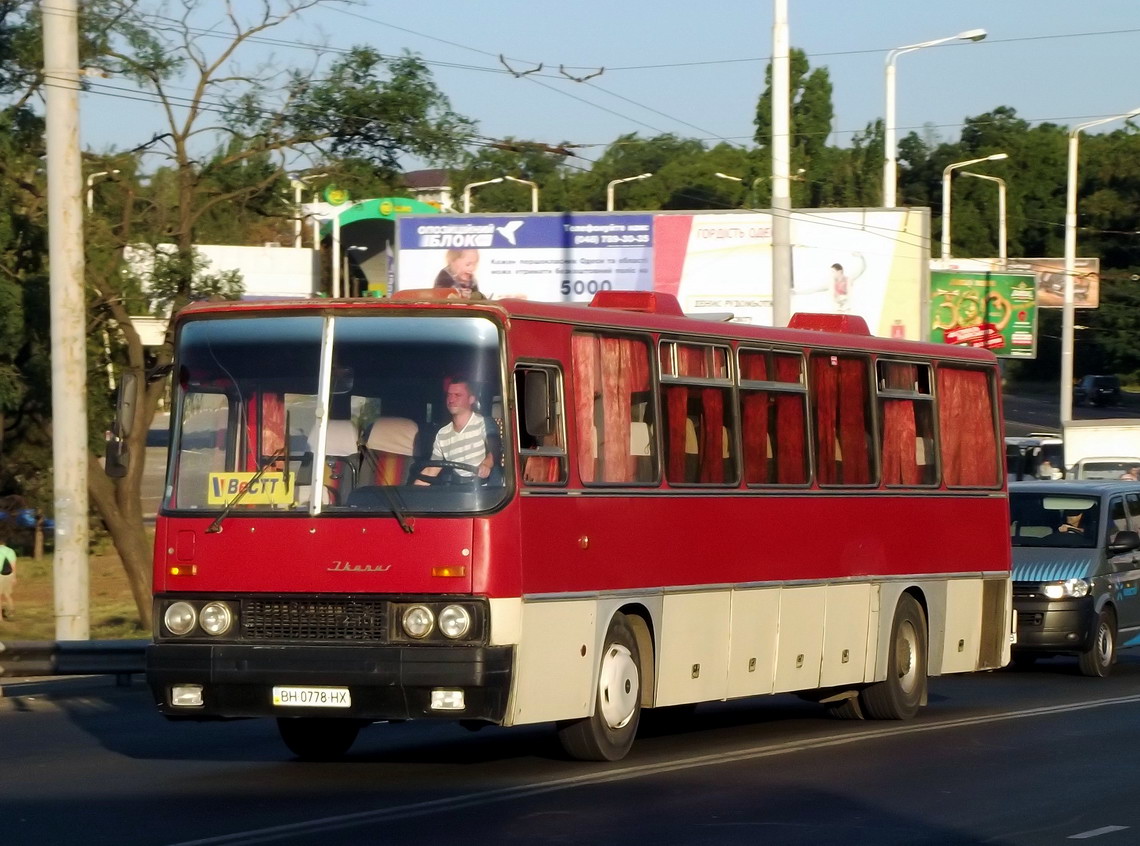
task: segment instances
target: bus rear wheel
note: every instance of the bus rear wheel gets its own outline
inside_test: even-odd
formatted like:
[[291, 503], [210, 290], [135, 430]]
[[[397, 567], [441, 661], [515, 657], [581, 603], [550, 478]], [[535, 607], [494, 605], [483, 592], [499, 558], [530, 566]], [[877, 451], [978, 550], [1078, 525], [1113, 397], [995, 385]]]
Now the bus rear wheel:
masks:
[[325, 718], [283, 718], [277, 720], [278, 731], [285, 744], [299, 759], [313, 761], [326, 761], [340, 759], [352, 747], [361, 727], [361, 722], [349, 719]]
[[859, 698], [863, 712], [868, 718], [883, 720], [901, 720], [913, 718], [926, 698], [928, 660], [926, 619], [922, 608], [912, 596], [904, 594], [896, 607], [892, 628], [888, 658], [886, 679], [862, 689]]
[[561, 724], [558, 730], [559, 739], [566, 753], [573, 759], [591, 761], [615, 761], [625, 757], [632, 745], [638, 728], [641, 706], [641, 687], [640, 658], [636, 638], [624, 615], [618, 613], [610, 624], [601, 658], [594, 711], [591, 716]]

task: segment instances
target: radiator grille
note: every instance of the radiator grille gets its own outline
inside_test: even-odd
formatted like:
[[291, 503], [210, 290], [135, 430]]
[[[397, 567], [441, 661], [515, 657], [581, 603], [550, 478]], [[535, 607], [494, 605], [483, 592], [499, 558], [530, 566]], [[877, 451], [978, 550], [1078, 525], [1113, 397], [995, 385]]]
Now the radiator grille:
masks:
[[248, 599], [242, 602], [241, 624], [243, 639], [257, 641], [327, 641], [382, 642], [387, 641], [386, 602], [374, 600], [334, 599], [275, 598], [271, 599]]

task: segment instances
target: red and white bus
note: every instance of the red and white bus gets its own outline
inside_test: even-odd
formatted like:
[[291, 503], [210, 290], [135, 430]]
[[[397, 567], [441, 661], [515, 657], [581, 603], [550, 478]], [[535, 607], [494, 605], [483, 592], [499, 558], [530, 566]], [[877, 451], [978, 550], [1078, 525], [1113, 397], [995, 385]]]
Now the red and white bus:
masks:
[[[148, 679], [161, 712], [176, 719], [275, 717], [286, 745], [301, 758], [336, 757], [373, 721], [431, 718], [506, 725], [552, 722], [573, 758], [616, 761], [631, 748], [641, 710], [791, 691], [819, 701], [838, 716], [905, 720], [926, 702], [927, 676], [995, 668], [1007, 664], [1011, 641], [1010, 552], [996, 361], [987, 351], [871, 337], [859, 317], [798, 314], [787, 329], [690, 319], [668, 295], [604, 291], [588, 306], [516, 301], [454, 301], [406, 292], [404, 300], [207, 303], [187, 308], [177, 319], [174, 411], [167, 487], [157, 524], [154, 570], [155, 640], [148, 653]], [[464, 384], [486, 430], [484, 470], [431, 456], [457, 383]]]

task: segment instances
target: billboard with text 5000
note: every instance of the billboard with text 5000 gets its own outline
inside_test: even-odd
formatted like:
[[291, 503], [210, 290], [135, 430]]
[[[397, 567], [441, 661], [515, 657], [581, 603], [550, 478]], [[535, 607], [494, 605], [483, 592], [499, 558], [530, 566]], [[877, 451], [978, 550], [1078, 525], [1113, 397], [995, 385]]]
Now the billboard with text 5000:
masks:
[[497, 298], [513, 297], [547, 301], [588, 301], [600, 290], [648, 290], [652, 288], [653, 219], [651, 215], [568, 215], [482, 215], [411, 217], [398, 220], [398, 256], [397, 289], [455, 287]]

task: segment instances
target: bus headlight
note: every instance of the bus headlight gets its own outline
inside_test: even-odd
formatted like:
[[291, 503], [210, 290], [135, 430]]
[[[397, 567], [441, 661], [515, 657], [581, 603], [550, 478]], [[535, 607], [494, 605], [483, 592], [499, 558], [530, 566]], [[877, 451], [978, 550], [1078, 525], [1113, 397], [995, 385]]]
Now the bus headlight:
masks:
[[208, 634], [215, 636], [222, 635], [230, 630], [234, 622], [234, 615], [228, 604], [220, 602], [211, 602], [202, 608], [199, 617], [201, 628]]
[[1046, 598], [1055, 600], [1070, 597], [1077, 598], [1087, 596], [1090, 591], [1090, 585], [1086, 580], [1078, 578], [1072, 578], [1064, 581], [1042, 585], [1042, 591]]
[[439, 613], [439, 629], [444, 636], [451, 639], [461, 638], [467, 634], [471, 626], [471, 618], [469, 612], [464, 607], [457, 605], [448, 605]]
[[425, 637], [432, 631], [434, 624], [434, 616], [429, 608], [423, 605], [415, 605], [408, 608], [402, 616], [402, 626], [406, 634], [417, 639]]
[[188, 634], [195, 626], [197, 619], [196, 611], [190, 603], [182, 601], [172, 603], [165, 611], [163, 618], [166, 629], [172, 634], [179, 636]]

